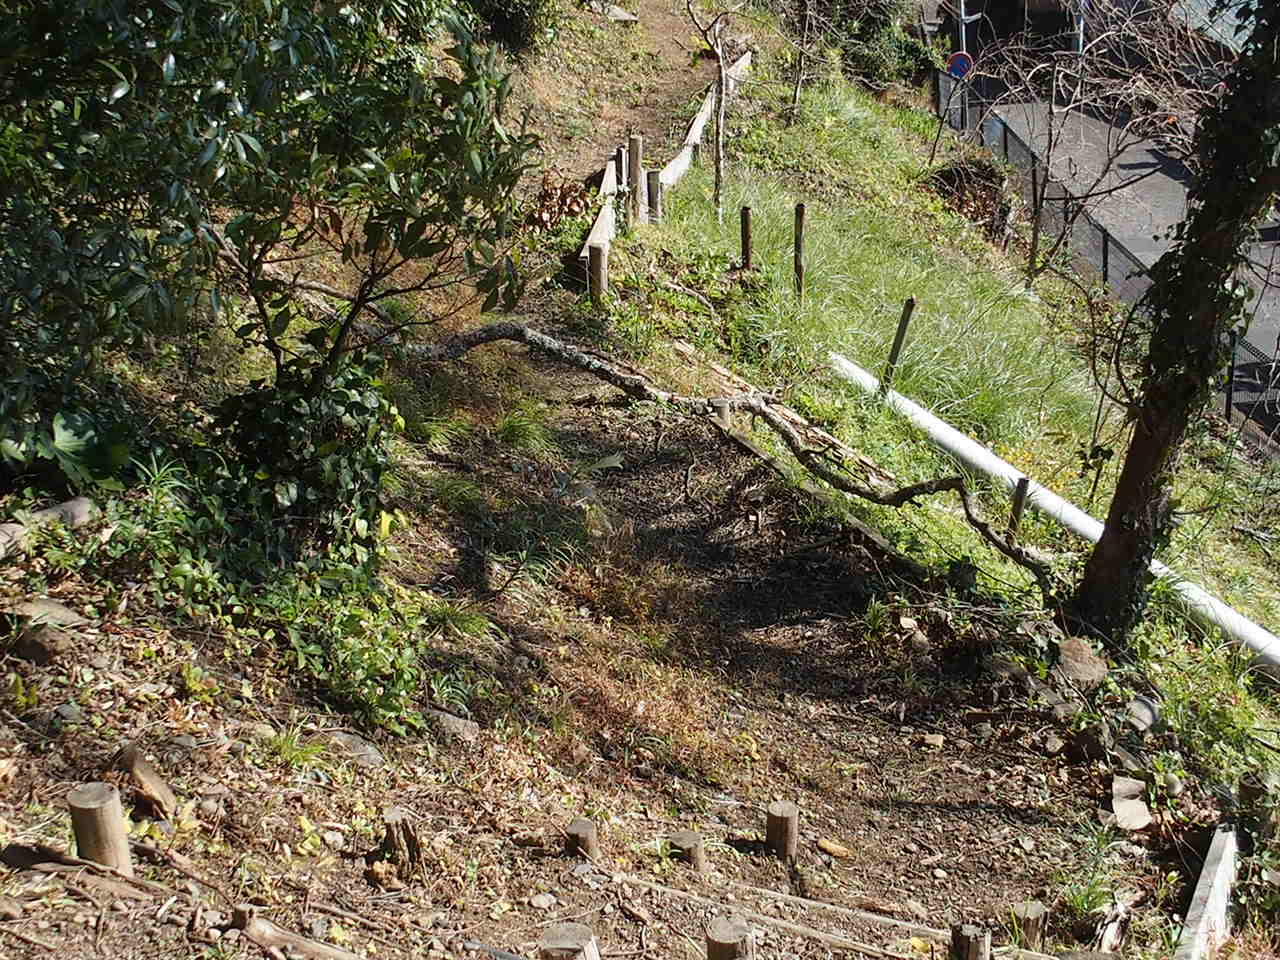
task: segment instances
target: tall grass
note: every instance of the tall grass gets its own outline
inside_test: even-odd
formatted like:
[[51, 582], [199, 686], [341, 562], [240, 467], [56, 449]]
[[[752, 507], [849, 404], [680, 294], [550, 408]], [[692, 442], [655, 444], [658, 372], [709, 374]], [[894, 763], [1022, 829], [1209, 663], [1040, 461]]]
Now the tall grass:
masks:
[[[833, 150], [844, 173], [861, 182], [869, 167], [887, 187], [880, 197], [806, 196], [791, 179], [765, 169], [775, 157], [760, 154], [752, 145], [772, 142], [749, 131], [740, 141], [748, 148], [730, 177], [726, 208], [752, 207], [755, 263], [768, 282], [762, 295], [739, 311], [736, 323], [754, 333], [756, 364], [763, 374], [783, 381], [824, 363], [828, 351], [839, 351], [872, 370], [879, 370], [888, 351], [905, 298], [914, 296], [918, 304], [895, 380], [898, 388], [986, 443], [1017, 442], [1027, 431], [1046, 427], [1087, 433], [1094, 401], [1086, 369], [1059, 344], [1044, 338], [1044, 306], [1025, 295], [1013, 271], [976, 265], [956, 248], [953, 238], [972, 243], [973, 227], [926, 195], [907, 196], [906, 181], [916, 161], [886, 152], [868, 152], [853, 125], [838, 139], [826, 132], [812, 148]], [[672, 195], [660, 238], [679, 252], [716, 250], [737, 257], [738, 224], [736, 215], [720, 226], [708, 212], [709, 171], [697, 169]], [[791, 277], [795, 202], [807, 202], [804, 303], [797, 302]], [[831, 89], [811, 98], [798, 138], [811, 136], [814, 119], [838, 113], [856, 94]]]

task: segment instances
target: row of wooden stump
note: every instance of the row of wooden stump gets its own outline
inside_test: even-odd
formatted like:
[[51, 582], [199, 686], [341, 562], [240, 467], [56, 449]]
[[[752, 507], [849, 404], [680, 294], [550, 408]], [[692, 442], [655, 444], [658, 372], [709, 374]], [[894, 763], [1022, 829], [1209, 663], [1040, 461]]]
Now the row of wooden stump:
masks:
[[[80, 857], [113, 868], [130, 877], [133, 873], [126, 824], [116, 787], [108, 783], [89, 783], [74, 789], [67, 798]], [[707, 960], [734, 960], [753, 956], [754, 941], [749, 920], [731, 911], [714, 917], [705, 930]], [[577, 922], [550, 927], [539, 943], [539, 960], [600, 960], [599, 949], [591, 928]], [[765, 847], [786, 864], [794, 864], [798, 850], [799, 806], [789, 801], [775, 801], [766, 808]], [[989, 960], [991, 953], [991, 933], [975, 925], [962, 924], [952, 927], [950, 960]], [[599, 863], [603, 860], [597, 824], [587, 818], [574, 819], [565, 830], [565, 853]], [[694, 830], [682, 830], [667, 838], [674, 858], [687, 863], [696, 874], [705, 875], [710, 868], [702, 836]], [[1014, 907], [1014, 921], [1019, 925], [1023, 942], [1036, 946], [1042, 944], [1047, 913], [1042, 904], [1030, 903]]]
[[[753, 956], [754, 942], [751, 926], [746, 919], [730, 911], [714, 917], [705, 929], [706, 960], [736, 960]], [[539, 960], [598, 960], [600, 952], [591, 927], [578, 923], [567, 923], [550, 928], [539, 943]], [[765, 847], [784, 862], [794, 863], [798, 850], [799, 806], [789, 801], [775, 801], [766, 808]], [[956, 924], [951, 928], [950, 960], [991, 960], [992, 948], [990, 931], [973, 924]], [[568, 856], [580, 856], [597, 863], [602, 859], [598, 828], [594, 822], [584, 817], [572, 821], [565, 830], [565, 851]], [[1012, 907], [1012, 921], [1018, 928], [1022, 942], [1034, 948], [1043, 946], [1049, 912], [1042, 903], [1033, 901]], [[696, 874], [705, 875], [709, 866], [703, 839], [697, 831], [684, 830], [667, 837], [673, 858], [687, 863]]]

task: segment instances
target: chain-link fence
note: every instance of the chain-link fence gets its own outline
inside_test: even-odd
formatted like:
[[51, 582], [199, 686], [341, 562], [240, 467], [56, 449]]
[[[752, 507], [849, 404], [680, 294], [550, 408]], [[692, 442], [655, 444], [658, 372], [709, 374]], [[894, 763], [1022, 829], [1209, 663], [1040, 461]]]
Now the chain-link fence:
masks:
[[[1041, 210], [1041, 232], [1045, 238], [1055, 238], [1067, 233], [1067, 246], [1077, 265], [1099, 277], [1122, 303], [1137, 304], [1145, 297], [1151, 283], [1146, 264], [1073, 199], [1063, 185], [1049, 176], [1047, 165], [994, 108], [997, 96], [994, 86], [979, 77], [963, 82], [941, 71], [935, 71], [935, 104], [937, 114], [955, 131], [966, 132], [1015, 170], [1015, 187], [1027, 211], [1035, 209], [1033, 198], [1043, 190], [1044, 200]], [[1273, 440], [1280, 438], [1280, 347], [1268, 353], [1243, 337], [1235, 337], [1231, 370], [1226, 379], [1225, 406], [1262, 426]]]

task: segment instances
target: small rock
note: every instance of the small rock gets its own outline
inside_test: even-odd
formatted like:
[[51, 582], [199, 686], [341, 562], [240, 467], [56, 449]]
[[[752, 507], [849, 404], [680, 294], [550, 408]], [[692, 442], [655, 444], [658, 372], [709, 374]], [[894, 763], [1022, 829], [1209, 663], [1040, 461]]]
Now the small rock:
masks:
[[932, 644], [926, 635], [918, 629], [914, 629], [911, 633], [908, 639], [909, 646], [916, 655], [921, 656], [927, 656], [931, 654], [933, 650]]
[[1156, 725], [1160, 719], [1160, 713], [1158, 705], [1152, 700], [1144, 696], [1136, 696], [1126, 705], [1127, 721], [1131, 727], [1140, 733], [1145, 733]]
[[223, 927], [228, 925], [229, 919], [226, 914], [215, 910], [206, 910], [202, 912], [201, 921], [206, 925], [210, 927]]
[[341, 832], [334, 830], [327, 830], [322, 835], [322, 839], [326, 845], [333, 849], [341, 849], [345, 844], [345, 837]]
[[1112, 743], [1112, 735], [1109, 727], [1103, 720], [1083, 728], [1072, 735], [1068, 745], [1071, 756], [1078, 761], [1089, 761], [1104, 760]]
[[198, 808], [201, 814], [208, 819], [216, 819], [221, 812], [221, 808], [217, 801], [210, 799], [204, 799], [198, 804]]
[[386, 762], [382, 753], [375, 745], [362, 737], [352, 734], [339, 731], [329, 732], [327, 736], [330, 743], [338, 748], [358, 766], [372, 768], [384, 766]]
[[85, 722], [85, 717], [83, 712], [78, 705], [73, 702], [57, 707], [54, 712], [59, 721], [65, 724], [80, 724]]
[[1123, 776], [1114, 776], [1112, 784], [1112, 798], [1118, 800], [1131, 799], [1141, 797], [1145, 792], [1146, 784], [1141, 780]]
[[480, 726], [474, 721], [468, 720], [440, 710], [429, 709], [424, 711], [424, 715], [430, 720], [445, 740], [467, 743], [474, 743], [480, 737]]
[[1133, 831], [1144, 829], [1151, 824], [1152, 818], [1149, 809], [1144, 801], [1137, 799], [1125, 799], [1113, 801], [1113, 808], [1115, 816], [1116, 826], [1122, 830]]
[[233, 927], [224, 931], [221, 939], [224, 942], [229, 942], [233, 943], [239, 939], [241, 932], [239, 929]]
[[932, 872], [933, 877], [938, 880], [946, 880], [949, 874], [942, 868], [935, 868]]
[[1044, 751], [1046, 755], [1051, 757], [1056, 756], [1062, 752], [1066, 746], [1066, 742], [1061, 738], [1054, 734], [1050, 734], [1045, 737], [1044, 744]]
[[247, 749], [247, 744], [241, 740], [232, 740], [228, 748], [230, 753], [234, 756], [239, 757], [243, 756]]
[[195, 750], [199, 748], [199, 743], [195, 737], [189, 734], [184, 734], [173, 737], [170, 741], [171, 744], [177, 747], [188, 750]]
[[277, 736], [277, 731], [271, 724], [259, 721], [247, 725], [244, 730], [249, 739], [257, 741], [269, 740]]
[[1112, 755], [1119, 767], [1128, 773], [1142, 776], [1146, 771], [1146, 767], [1133, 753], [1119, 746], [1112, 746], [1111, 751]]
[[975, 737], [983, 740], [990, 739], [994, 734], [994, 727], [989, 722], [981, 722], [972, 727], [972, 732]]
[[319, 917], [313, 917], [307, 925], [308, 932], [311, 937], [318, 940], [323, 940], [327, 937], [329, 929], [329, 924], [326, 919]]
[[544, 892], [533, 896], [529, 899], [530, 906], [540, 910], [551, 910], [558, 902], [557, 898], [552, 894]]
[[1083, 705], [1075, 701], [1065, 701], [1054, 704], [1051, 708], [1051, 712], [1054, 719], [1059, 723], [1063, 723], [1073, 718], [1082, 711]]
[[593, 872], [593, 866], [588, 863], [583, 863], [573, 867], [572, 874], [577, 877], [584, 877]]
[[89, 661], [90, 665], [95, 669], [100, 671], [109, 669], [110, 665], [110, 659], [102, 655], [93, 656]]
[[943, 734], [925, 734], [922, 738], [923, 745], [928, 748], [933, 749], [940, 749], [944, 746], [945, 738]]
[[124, 900], [118, 899], [111, 902], [110, 907], [113, 911], [122, 913], [126, 912], [130, 909], [128, 904]]
[[1180, 777], [1171, 772], [1165, 775], [1164, 780], [1165, 789], [1170, 797], [1175, 798], [1181, 795], [1185, 790], [1185, 785]]
[[23, 629], [13, 644], [13, 654], [38, 666], [44, 666], [66, 657], [74, 649], [74, 640], [71, 634], [59, 627], [48, 623], [41, 623]]
[[1018, 840], [1019, 845], [1026, 853], [1030, 853], [1034, 851], [1036, 845], [1033, 839], [1029, 837], [1023, 837]]
[[1052, 671], [1053, 676], [1067, 689], [1087, 691], [1096, 688], [1105, 680], [1108, 669], [1106, 661], [1099, 656], [1086, 641], [1077, 637], [1067, 637], [1059, 644], [1059, 661]]

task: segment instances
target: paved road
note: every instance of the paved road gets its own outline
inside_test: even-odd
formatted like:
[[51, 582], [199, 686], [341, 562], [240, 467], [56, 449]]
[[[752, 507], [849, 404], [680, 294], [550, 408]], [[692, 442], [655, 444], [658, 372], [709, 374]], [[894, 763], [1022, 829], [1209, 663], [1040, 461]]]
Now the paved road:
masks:
[[[1089, 204], [1089, 215], [1143, 267], [1149, 267], [1168, 249], [1172, 228], [1185, 217], [1188, 176], [1184, 167], [1152, 141], [1128, 138], [1118, 129], [1077, 112], [1050, 115], [1045, 103], [1017, 103], [1000, 106], [995, 112], [1013, 133], [1042, 157], [1046, 155], [1051, 131], [1056, 142], [1050, 166], [1052, 177], [1075, 196], [1104, 193]], [[1258, 241], [1252, 244], [1246, 278], [1255, 291], [1245, 345], [1237, 351], [1235, 370], [1235, 406], [1274, 436], [1280, 427], [1280, 307], [1280, 223], [1274, 219], [1261, 226]], [[1136, 299], [1146, 282], [1135, 275], [1127, 281], [1123, 258], [1113, 247], [1109, 252], [1110, 275], [1123, 294]], [[1077, 224], [1073, 238], [1097, 265], [1100, 260], [1100, 234]], [[993, 126], [986, 140], [992, 141]], [[1000, 143], [991, 144], [1000, 153]]]

